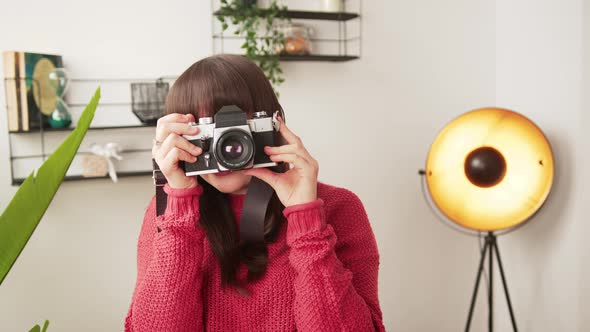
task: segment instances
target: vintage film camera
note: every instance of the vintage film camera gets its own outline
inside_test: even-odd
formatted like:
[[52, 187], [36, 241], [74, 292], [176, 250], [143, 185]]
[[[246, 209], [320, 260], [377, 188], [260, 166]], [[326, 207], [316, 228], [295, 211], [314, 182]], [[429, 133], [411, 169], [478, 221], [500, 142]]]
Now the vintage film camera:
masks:
[[200, 129], [198, 135], [183, 135], [189, 142], [202, 148], [203, 151], [195, 163], [181, 162], [181, 166], [188, 177], [202, 174], [224, 172], [254, 168], [277, 166], [277, 163], [270, 160], [268, 155], [264, 151], [264, 146], [275, 146], [275, 131], [279, 131], [279, 123], [276, 117], [278, 110], [271, 117], [264, 111], [254, 113], [253, 119], [248, 120], [245, 112], [235, 105], [229, 105], [221, 108], [215, 115], [214, 122], [211, 117], [198, 118], [198, 123], [190, 123]]

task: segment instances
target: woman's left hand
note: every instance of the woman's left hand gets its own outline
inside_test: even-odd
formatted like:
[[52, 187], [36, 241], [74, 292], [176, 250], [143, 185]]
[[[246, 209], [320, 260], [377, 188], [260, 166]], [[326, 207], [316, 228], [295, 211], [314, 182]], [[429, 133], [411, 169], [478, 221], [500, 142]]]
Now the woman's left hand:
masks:
[[319, 169], [318, 163], [309, 153], [305, 148], [300, 138], [293, 133], [285, 124], [283, 120], [279, 116], [280, 126], [279, 131], [288, 144], [275, 147], [265, 147], [265, 151], [270, 157], [271, 161], [278, 162], [285, 162], [293, 165], [286, 173], [278, 173], [265, 168], [250, 169], [245, 171], [244, 174], [254, 176], [268, 183], [275, 191], [279, 199], [285, 207], [311, 202], [317, 199], [317, 180]]

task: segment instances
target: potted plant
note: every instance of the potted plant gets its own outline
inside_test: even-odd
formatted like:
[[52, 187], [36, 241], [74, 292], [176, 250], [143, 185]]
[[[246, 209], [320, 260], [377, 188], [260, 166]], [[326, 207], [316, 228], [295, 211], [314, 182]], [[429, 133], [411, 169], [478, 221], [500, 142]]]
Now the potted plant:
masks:
[[[50, 204], [63, 180], [70, 165], [75, 156], [92, 120], [100, 98], [100, 88], [98, 88], [90, 102], [86, 107], [79, 120], [76, 127], [68, 137], [39, 168], [35, 175], [33, 171], [21, 185], [8, 205], [0, 216], [0, 285], [19, 256]], [[29, 332], [45, 332], [50, 323], [46, 320], [42, 327], [38, 325], [34, 326]]]
[[287, 6], [280, 6], [276, 0], [271, 0], [267, 8], [262, 9], [256, 5], [256, 1], [244, 0], [221, 0], [221, 5], [217, 17], [222, 26], [222, 31], [227, 30], [230, 23], [236, 27], [234, 34], [244, 36], [244, 42], [241, 46], [245, 51], [245, 55], [259, 66], [272, 84], [276, 94], [278, 95], [277, 87], [284, 82], [283, 73], [279, 61], [279, 51], [284, 44], [285, 36], [276, 26], [277, 20], [290, 20], [285, 18], [284, 12], [287, 10]]

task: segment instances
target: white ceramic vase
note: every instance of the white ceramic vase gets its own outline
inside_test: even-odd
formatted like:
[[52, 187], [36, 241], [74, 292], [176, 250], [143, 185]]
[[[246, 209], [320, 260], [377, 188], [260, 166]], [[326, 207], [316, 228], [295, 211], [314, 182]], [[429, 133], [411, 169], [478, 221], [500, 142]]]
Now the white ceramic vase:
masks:
[[343, 0], [320, 0], [321, 4], [320, 3], [320, 8], [322, 11], [331, 12], [342, 12], [344, 9], [344, 5]]

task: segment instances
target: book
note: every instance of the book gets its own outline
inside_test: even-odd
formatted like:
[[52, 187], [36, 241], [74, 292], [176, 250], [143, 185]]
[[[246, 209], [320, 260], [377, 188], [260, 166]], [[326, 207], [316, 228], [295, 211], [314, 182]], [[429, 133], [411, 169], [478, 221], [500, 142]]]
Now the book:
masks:
[[57, 100], [57, 96], [49, 81], [49, 73], [55, 69], [63, 67], [62, 57], [58, 55], [45, 54], [28, 52], [15, 52], [18, 54], [16, 58], [16, 70], [19, 84], [20, 116], [20, 130], [27, 131], [48, 126], [48, 118], [55, 108]]
[[54, 110], [57, 102], [57, 95], [49, 80], [49, 73], [55, 69], [63, 67], [62, 57], [58, 55], [28, 52], [7, 51], [3, 53], [4, 63], [4, 71], [8, 125], [8, 131], [27, 131], [49, 126], [48, 118]]
[[16, 63], [17, 52], [11, 51], [5, 51], [3, 53], [4, 75], [6, 107], [8, 130], [11, 132], [19, 131], [21, 122], [20, 118], [19, 91], [17, 91], [19, 86], [19, 81], [17, 80]]

